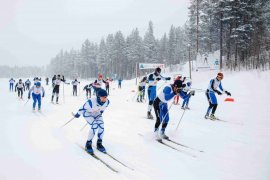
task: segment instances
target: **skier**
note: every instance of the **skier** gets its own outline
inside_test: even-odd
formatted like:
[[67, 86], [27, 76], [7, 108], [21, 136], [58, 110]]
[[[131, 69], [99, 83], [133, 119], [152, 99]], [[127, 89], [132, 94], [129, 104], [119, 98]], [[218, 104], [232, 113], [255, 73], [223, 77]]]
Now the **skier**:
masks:
[[105, 87], [108, 94], [109, 96], [110, 83], [111, 81], [108, 77], [106, 80]]
[[56, 79], [54, 80], [53, 85], [53, 89], [51, 101], [53, 104], [54, 97], [56, 94], [56, 104], [58, 104], [59, 96], [59, 92], [61, 81], [64, 82], [65, 80], [64, 81], [64, 77], [63, 75], [61, 79], [61, 75], [58, 75]]
[[144, 102], [142, 101], [144, 98], [145, 85], [147, 78], [147, 77], [144, 77], [139, 83], [138, 87], [138, 91], [137, 102]]
[[[180, 96], [178, 95], [177, 94], [174, 98], [174, 104], [177, 105], [178, 105], [179, 99]], [[180, 75], [176, 77], [175, 80], [181, 80], [183, 84], [186, 78], [185, 76], [182, 81], [182, 76]]]
[[14, 92], [13, 91], [13, 88], [15, 81], [12, 77], [9, 81], [9, 85], [11, 85], [9, 87], [10, 91]]
[[92, 83], [87, 85], [82, 89], [86, 91], [86, 96], [88, 98], [86, 99], [91, 98], [91, 88], [93, 88], [93, 84]]
[[104, 80], [102, 75], [100, 73], [98, 76], [98, 79], [95, 80], [93, 84], [95, 94], [97, 95], [97, 91], [103, 87], [103, 84], [106, 84], [106, 81]]
[[122, 81], [121, 77], [118, 81], [118, 88], [122, 89], [121, 88]]
[[51, 82], [52, 82], [52, 87], [54, 87], [54, 82], [56, 79], [56, 75], [54, 75]]
[[42, 110], [41, 109], [41, 93], [42, 95], [42, 99], [45, 95], [45, 91], [43, 87], [42, 87], [40, 82], [36, 82], [31, 88], [29, 91], [28, 95], [28, 99], [30, 99], [31, 92], [32, 92], [33, 104], [33, 111], [35, 111], [36, 103], [37, 101], [38, 103], [38, 111]]
[[161, 71], [160, 67], [156, 68], [154, 73], [150, 74], [148, 77], [148, 97], [149, 101], [147, 114], [147, 118], [149, 119], [153, 119], [153, 117], [151, 113], [152, 108], [154, 99], [156, 98], [156, 90], [157, 82], [162, 79], [165, 80], [169, 80], [172, 78], [168, 77], [164, 77], [160, 75]]
[[15, 93], [17, 89], [18, 93], [18, 97], [21, 99], [23, 99], [23, 91], [25, 91], [25, 86], [23, 82], [22, 83], [22, 79], [19, 79], [19, 81], [15, 86]]
[[102, 89], [101, 88], [98, 92], [98, 96], [90, 99], [83, 105], [74, 116], [75, 118], [79, 118], [82, 115], [91, 127], [87, 141], [85, 147], [85, 149], [88, 153], [93, 154], [92, 144], [92, 140], [96, 132], [98, 130], [97, 149], [105, 154], [106, 150], [102, 144], [103, 137], [104, 131], [104, 124], [102, 115], [104, 111], [108, 106], [110, 102], [107, 98], [107, 94], [106, 90]]
[[25, 82], [26, 91], [27, 90], [29, 90], [31, 85], [31, 82], [28, 78]]
[[[211, 79], [207, 90], [206, 91], [206, 96], [209, 103], [209, 106], [206, 113], [205, 118], [206, 119], [216, 120], [217, 119], [214, 115], [218, 105], [216, 96], [215, 95], [216, 92], [218, 95], [222, 95], [222, 92], [225, 92], [228, 96], [231, 96], [231, 93], [223, 89], [221, 82], [224, 76], [223, 77], [223, 73], [219, 72], [217, 75], [217, 77], [213, 79]], [[222, 91], [221, 93], [218, 89], [218, 88]], [[211, 111], [211, 115], [209, 117], [209, 115]]]
[[[157, 140], [164, 139], [168, 139], [168, 137], [169, 136], [165, 135], [165, 130], [167, 126], [169, 121], [168, 102], [175, 97], [175, 95], [179, 94], [181, 89], [184, 87], [181, 80], [177, 80], [174, 82], [175, 83], [164, 87], [162, 91], [155, 99], [153, 104], [155, 112], [156, 117], [156, 121], [155, 125], [154, 130]], [[159, 127], [161, 123], [162, 125], [160, 132], [159, 131]]]
[[184, 86], [183, 90], [180, 91], [180, 95], [182, 99], [183, 97], [183, 101], [181, 109], [188, 109], [188, 110], [190, 109], [188, 105], [189, 103], [190, 97], [192, 96], [187, 96], [189, 91], [190, 93], [190, 94], [194, 96], [195, 95], [195, 91], [194, 90], [190, 90], [191, 88], [191, 86], [192, 82], [190, 81], [191, 82], [187, 82], [185, 88]]
[[77, 87], [80, 82], [76, 79], [70, 83], [73, 85], [73, 96], [77, 96]]
[[49, 81], [49, 80], [48, 76], [45, 80], [46, 81], [46, 85], [48, 85]]

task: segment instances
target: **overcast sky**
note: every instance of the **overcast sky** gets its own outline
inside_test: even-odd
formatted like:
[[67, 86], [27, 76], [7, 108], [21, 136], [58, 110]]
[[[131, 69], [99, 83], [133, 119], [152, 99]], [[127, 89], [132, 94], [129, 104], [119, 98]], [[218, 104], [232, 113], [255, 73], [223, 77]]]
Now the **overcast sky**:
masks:
[[87, 38], [91, 41], [98, 42], [109, 33], [114, 33], [119, 30], [123, 32], [125, 36], [129, 34], [133, 28], [138, 27], [142, 36], [148, 25], [149, 20], [152, 20], [154, 24], [154, 30], [155, 36], [160, 37], [164, 32], [168, 32], [172, 23], [176, 26], [183, 25], [187, 19], [189, 0], [0, 0], [0, 65], [45, 65], [49, 63], [51, 58], [55, 56], [61, 48], [68, 50], [72, 48], [79, 49], [83, 41]]

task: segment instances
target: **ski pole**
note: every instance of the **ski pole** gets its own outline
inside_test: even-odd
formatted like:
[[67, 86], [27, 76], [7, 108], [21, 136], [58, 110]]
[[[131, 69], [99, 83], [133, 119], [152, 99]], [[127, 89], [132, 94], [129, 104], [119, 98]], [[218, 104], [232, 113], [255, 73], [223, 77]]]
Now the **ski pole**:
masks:
[[83, 130], [87, 125], [89, 123], [87, 123], [79, 130], [82, 131], [83, 131]]
[[24, 105], [24, 106], [28, 103], [30, 99], [28, 99]]
[[71, 121], [75, 119], [75, 117], [73, 113], [72, 114], [73, 117], [67, 122], [63, 125], [60, 127], [62, 128], [71, 122]]
[[197, 88], [190, 88], [193, 90], [204, 92], [206, 92], [206, 90]]
[[176, 128], [176, 132], [178, 128], [183, 117], [185, 113], [185, 109], [186, 110], [185, 108], [180, 119]]

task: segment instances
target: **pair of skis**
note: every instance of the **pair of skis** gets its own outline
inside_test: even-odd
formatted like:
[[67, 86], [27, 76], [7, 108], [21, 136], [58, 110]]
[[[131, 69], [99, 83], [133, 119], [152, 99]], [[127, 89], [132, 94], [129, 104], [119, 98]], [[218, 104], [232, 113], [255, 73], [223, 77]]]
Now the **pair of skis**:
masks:
[[[90, 155], [98, 161], [105, 165], [107, 168], [116, 173], [120, 172], [114, 168], [98, 156], [96, 154], [92, 153], [88, 153], [83, 146], [79, 145], [78, 146], [82, 149], [86, 152], [86, 153]], [[116, 158], [110, 154], [106, 152], [101, 152], [106, 155], [116, 162], [129, 169], [133, 171], [134, 169], [131, 168]]]

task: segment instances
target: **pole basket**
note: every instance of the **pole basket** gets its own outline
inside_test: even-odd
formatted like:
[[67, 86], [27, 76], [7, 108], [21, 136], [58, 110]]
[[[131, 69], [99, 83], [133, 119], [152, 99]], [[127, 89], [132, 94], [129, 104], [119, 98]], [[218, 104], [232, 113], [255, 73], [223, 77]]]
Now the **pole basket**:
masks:
[[225, 98], [224, 101], [227, 102], [234, 102], [234, 98]]

